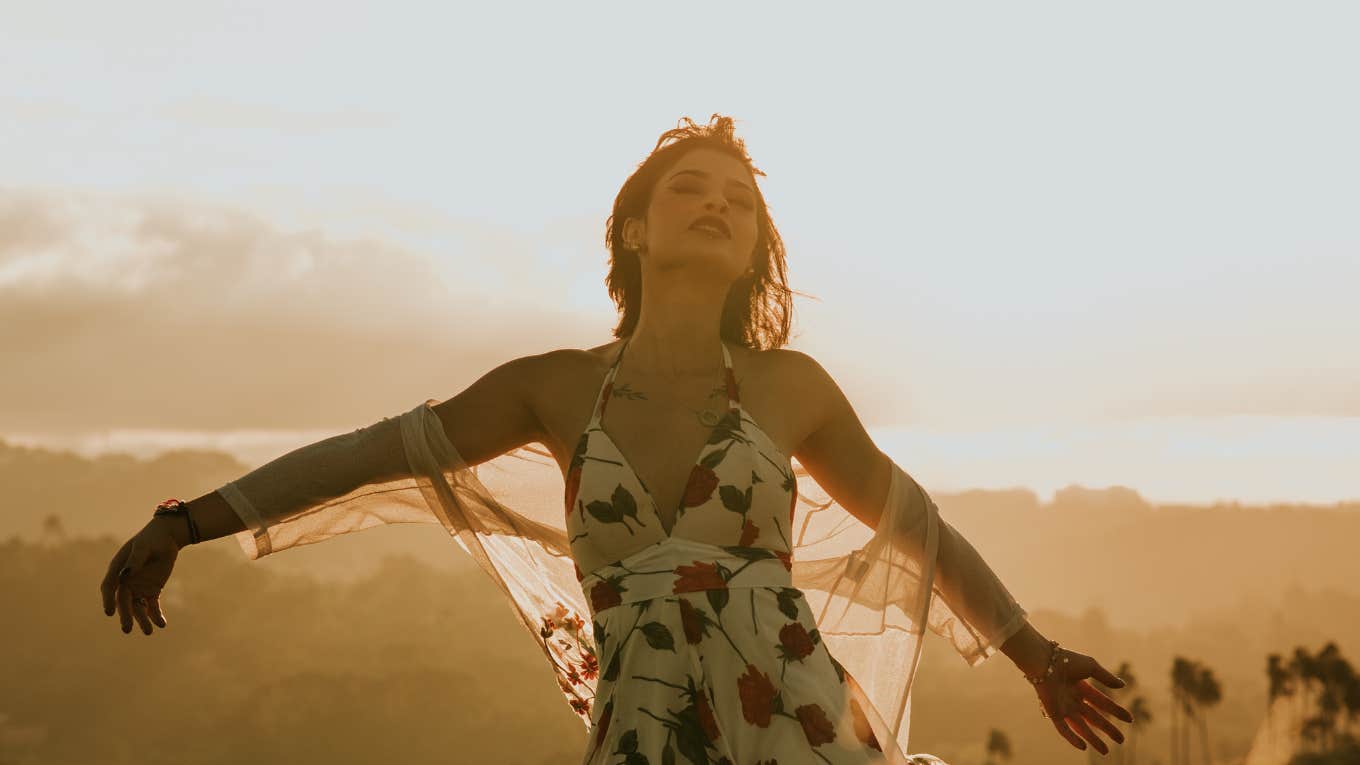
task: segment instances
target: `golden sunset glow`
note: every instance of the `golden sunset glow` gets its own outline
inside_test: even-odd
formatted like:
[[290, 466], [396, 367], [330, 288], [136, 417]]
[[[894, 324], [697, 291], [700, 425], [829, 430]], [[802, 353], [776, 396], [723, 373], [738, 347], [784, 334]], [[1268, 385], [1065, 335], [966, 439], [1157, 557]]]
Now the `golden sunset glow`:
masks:
[[[1350, 658], [1360, 655], [1360, 572], [1351, 556], [1360, 521], [1360, 115], [1354, 96], [1360, 10], [1348, 4], [930, 5], [669, 4], [211, 3], [134, 2], [110, 4], [12, 3], [0, 17], [0, 465], [11, 500], [1, 511], [17, 544], [88, 532], [126, 538], [150, 513], [143, 494], [190, 496], [168, 476], [189, 476], [200, 493], [293, 449], [453, 395], [510, 358], [608, 343], [618, 313], [606, 290], [606, 221], [621, 184], [681, 117], [731, 116], [762, 176], [756, 179], [785, 244], [795, 314], [789, 347], [813, 356], [834, 376], [876, 444], [931, 491], [1031, 612], [1080, 638], [1103, 661], [1132, 656], [1166, 723], [1168, 650], [1231, 665], [1216, 765], [1286, 765], [1247, 757], [1267, 699], [1262, 656], [1335, 639]], [[351, 583], [396, 565], [373, 552], [413, 555], [425, 568], [399, 574], [450, 579], [426, 594], [358, 592], [355, 602], [401, 604], [413, 634], [436, 630], [419, 619], [451, 588], [503, 617], [499, 594], [445, 537], [405, 527], [361, 534], [253, 567]], [[984, 762], [983, 735], [959, 721], [968, 699], [929, 700], [1003, 668], [965, 669], [937, 646], [926, 648], [916, 718], [922, 741], [960, 765]], [[0, 762], [34, 762], [47, 737], [17, 703], [0, 708]], [[494, 658], [533, 667], [510, 684], [539, 705], [526, 720], [560, 713], [534, 654]], [[1031, 758], [1054, 738], [1027, 698], [1008, 729], [1041, 741], [1013, 763], [1083, 761]], [[562, 716], [541, 761], [579, 754], [579, 724]], [[344, 754], [295, 759], [244, 745], [223, 762], [342, 762]], [[491, 665], [464, 636], [443, 680]], [[232, 687], [231, 653], [200, 657], [206, 685]], [[337, 654], [359, 666], [406, 667], [356, 640]], [[403, 762], [464, 761], [453, 748], [430, 745]], [[506, 491], [558, 497], [556, 474]], [[86, 567], [72, 600], [92, 612], [94, 568]], [[364, 698], [366, 685], [318, 689], [316, 699]], [[1143, 759], [1168, 763], [1165, 728]], [[515, 705], [500, 701], [494, 716], [512, 732]], [[269, 619], [257, 607], [246, 600], [234, 619]], [[394, 680], [389, 700], [422, 697]], [[347, 641], [340, 618], [322, 634]], [[1053, 510], [1033, 524], [1013, 514]], [[268, 709], [256, 695], [237, 709]]]

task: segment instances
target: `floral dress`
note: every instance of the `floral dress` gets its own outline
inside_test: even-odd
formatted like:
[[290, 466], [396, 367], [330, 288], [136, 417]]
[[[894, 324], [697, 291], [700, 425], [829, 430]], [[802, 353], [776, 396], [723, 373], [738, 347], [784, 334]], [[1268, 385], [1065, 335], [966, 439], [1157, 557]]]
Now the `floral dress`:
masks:
[[626, 340], [603, 381], [590, 420], [578, 442], [566, 476], [565, 509], [576, 574], [590, 608], [598, 662], [585, 671], [599, 673], [583, 764], [670, 765], [677, 763], [745, 765], [861, 764], [887, 762], [858, 701], [850, 693], [844, 669], [823, 643], [802, 592], [792, 586], [790, 534], [797, 489], [791, 462], [741, 406], [728, 348], [722, 345], [728, 405], [693, 464], [672, 530], [664, 529], [653, 497], [601, 424]]

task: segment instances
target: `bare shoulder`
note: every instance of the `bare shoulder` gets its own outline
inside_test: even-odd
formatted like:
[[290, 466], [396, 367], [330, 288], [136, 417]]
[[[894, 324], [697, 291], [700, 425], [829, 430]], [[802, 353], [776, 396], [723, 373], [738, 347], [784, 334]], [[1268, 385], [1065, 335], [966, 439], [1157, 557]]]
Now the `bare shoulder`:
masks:
[[615, 340], [604, 344], [588, 348], [556, 348], [526, 358], [524, 371], [529, 379], [525, 382], [534, 386], [535, 400], [545, 402], [562, 400], [557, 394], [571, 391], [584, 380], [592, 380], [601, 376], [612, 360], [612, 354], [623, 341]]
[[790, 351], [785, 354], [786, 377], [799, 389], [807, 410], [803, 417], [803, 424], [793, 455], [823, 489], [853, 515], [871, 528], [876, 528], [891, 479], [891, 462], [873, 441], [844, 392], [823, 365], [806, 353]]
[[763, 362], [762, 376], [777, 380], [788, 392], [793, 402], [810, 413], [815, 425], [818, 417], [823, 416], [845, 398], [840, 389], [830, 374], [821, 363], [808, 353], [792, 349], [776, 349], [760, 352]]
[[520, 377], [525, 398], [540, 424], [539, 441], [555, 452], [560, 450], [568, 434], [579, 431], [585, 424], [579, 421], [583, 411], [588, 415], [589, 403], [622, 340], [616, 340], [587, 348], [556, 348], [525, 358]]
[[736, 363], [746, 368], [749, 380], [742, 381], [742, 391], [750, 390], [751, 395], [743, 395], [743, 400], [772, 435], [787, 454], [795, 455], [805, 446], [807, 439], [820, 430], [841, 397], [840, 390], [824, 367], [811, 355], [799, 350], [781, 348], [765, 350], [743, 350], [744, 365], [740, 358]]

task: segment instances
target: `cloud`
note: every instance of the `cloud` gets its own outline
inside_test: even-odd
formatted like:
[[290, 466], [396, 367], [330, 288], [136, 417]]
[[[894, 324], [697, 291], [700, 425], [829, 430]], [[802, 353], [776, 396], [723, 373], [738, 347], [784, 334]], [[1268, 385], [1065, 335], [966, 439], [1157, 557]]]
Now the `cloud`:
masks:
[[[540, 294], [554, 278], [539, 265], [536, 246], [512, 246], [449, 266], [418, 252], [373, 239], [335, 240], [316, 230], [288, 231], [241, 210], [151, 196], [113, 196], [82, 192], [0, 189], [0, 354], [8, 373], [0, 377], [0, 423], [3, 430], [82, 430], [119, 427], [224, 428], [328, 428], [402, 410], [428, 398], [447, 398], [496, 365], [516, 356], [579, 345], [581, 337], [601, 336], [577, 315], [561, 314]], [[470, 228], [463, 235], [474, 242], [488, 235]]]

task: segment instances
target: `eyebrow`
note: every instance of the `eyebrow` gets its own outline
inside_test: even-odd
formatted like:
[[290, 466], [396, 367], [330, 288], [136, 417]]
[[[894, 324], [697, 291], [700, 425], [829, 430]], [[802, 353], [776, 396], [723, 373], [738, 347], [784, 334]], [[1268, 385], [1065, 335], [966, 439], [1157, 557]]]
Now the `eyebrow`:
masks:
[[[709, 173], [705, 171], [696, 169], [685, 169], [672, 174], [671, 178], [685, 174], [691, 174], [706, 178], [710, 177]], [[754, 194], [754, 190], [746, 184], [735, 180], [729, 180], [728, 183], [739, 186]]]

